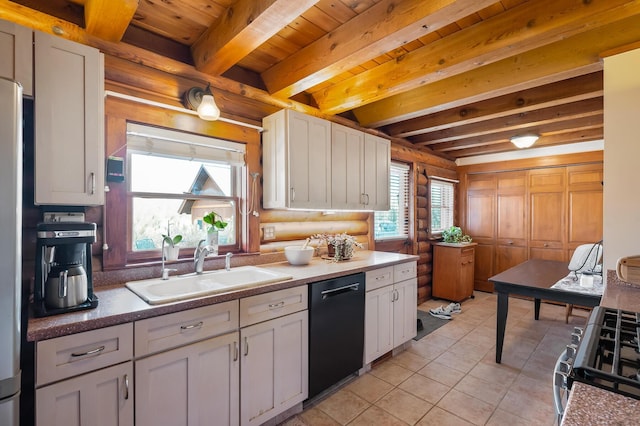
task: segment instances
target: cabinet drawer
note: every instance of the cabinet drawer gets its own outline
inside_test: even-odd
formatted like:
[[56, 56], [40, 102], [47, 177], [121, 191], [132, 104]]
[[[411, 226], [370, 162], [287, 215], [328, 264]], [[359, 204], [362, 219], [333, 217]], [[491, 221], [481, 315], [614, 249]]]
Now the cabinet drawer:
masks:
[[474, 262], [474, 258], [473, 253], [470, 254], [461, 256], [460, 261], [460, 265], [463, 266], [469, 264], [473, 264]]
[[296, 287], [272, 292], [244, 298], [240, 300], [240, 326], [243, 327], [296, 312], [308, 309], [308, 290], [306, 285]]
[[394, 280], [394, 266], [389, 266], [383, 268], [367, 271], [365, 277], [365, 285], [366, 291], [370, 291], [389, 285], [393, 284]]
[[406, 280], [411, 278], [415, 278], [417, 275], [417, 261], [409, 262], [401, 264], [394, 265], [393, 277], [394, 275], [394, 282], [398, 282]]
[[75, 334], [38, 342], [36, 346], [36, 386], [39, 386], [132, 359], [133, 355], [133, 325], [129, 323]]
[[238, 300], [226, 302], [151, 318], [135, 322], [135, 356], [139, 357], [187, 344], [238, 329]]

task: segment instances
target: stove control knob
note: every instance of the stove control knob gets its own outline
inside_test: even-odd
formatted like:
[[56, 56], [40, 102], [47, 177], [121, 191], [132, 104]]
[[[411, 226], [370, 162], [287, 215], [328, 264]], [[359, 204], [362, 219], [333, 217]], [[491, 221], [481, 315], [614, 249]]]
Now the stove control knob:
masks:
[[567, 389], [568, 383], [568, 375], [569, 374], [558, 371], [556, 371], [554, 375], [554, 385], [563, 389]]
[[582, 338], [582, 334], [574, 333], [572, 333], [571, 336], [571, 344], [576, 345], [578, 345], [580, 342]]
[[567, 357], [570, 358], [574, 359], [576, 355], [577, 351], [577, 345], [573, 344], [571, 344], [566, 346]]
[[562, 373], [569, 374], [571, 370], [572, 367], [570, 362], [568, 362], [572, 360], [567, 360], [569, 361], [562, 361], [559, 363], [558, 364], [558, 371]]
[[584, 332], [584, 329], [580, 327], [574, 327], [573, 333], [576, 334], [580, 334], [578, 335], [582, 336]]

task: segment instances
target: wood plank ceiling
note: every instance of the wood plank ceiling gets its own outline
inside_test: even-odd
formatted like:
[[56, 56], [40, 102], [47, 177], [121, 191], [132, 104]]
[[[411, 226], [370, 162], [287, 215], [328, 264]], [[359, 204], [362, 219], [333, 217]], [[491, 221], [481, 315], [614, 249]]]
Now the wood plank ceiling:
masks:
[[[221, 112], [257, 121], [270, 111], [288, 106], [341, 122], [351, 121], [450, 159], [515, 150], [509, 139], [518, 134], [535, 133], [541, 136], [535, 146], [547, 146], [603, 139], [603, 92], [602, 55], [640, 42], [640, 0], [299, 0], [48, 0], [0, 0], [0, 18], [23, 23], [27, 18], [62, 20], [78, 27], [79, 35], [72, 37], [97, 46], [113, 56], [141, 62], [164, 71], [196, 69], [186, 77], [200, 75], [213, 84], [215, 97], [222, 97]], [[249, 97], [252, 103], [268, 104], [269, 108], [247, 108], [245, 113], [233, 110], [224, 91]], [[167, 57], [170, 65], [160, 63]]]

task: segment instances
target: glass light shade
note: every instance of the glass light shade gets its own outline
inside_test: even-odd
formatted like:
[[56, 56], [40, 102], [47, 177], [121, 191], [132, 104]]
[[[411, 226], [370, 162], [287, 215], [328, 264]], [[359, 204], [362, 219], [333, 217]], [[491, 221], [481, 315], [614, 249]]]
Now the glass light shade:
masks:
[[217, 120], [220, 116], [220, 110], [216, 104], [212, 94], [204, 94], [202, 97], [202, 101], [198, 107], [197, 110], [199, 117], [204, 120], [213, 121]]
[[539, 139], [539, 135], [522, 135], [520, 136], [515, 136], [511, 138], [511, 142], [517, 147], [521, 149], [530, 147]]

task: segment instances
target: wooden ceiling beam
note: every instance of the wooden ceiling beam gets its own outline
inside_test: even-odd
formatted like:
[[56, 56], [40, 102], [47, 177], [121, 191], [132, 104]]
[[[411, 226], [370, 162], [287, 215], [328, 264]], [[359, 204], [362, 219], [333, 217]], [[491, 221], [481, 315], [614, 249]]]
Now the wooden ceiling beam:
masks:
[[301, 14], [316, 4], [320, 0], [264, 0], [260, 1], [250, 0], [239, 0], [230, 6], [217, 22], [209, 28], [192, 46], [192, 55], [196, 67], [199, 71], [214, 75], [220, 75], [276, 34]]
[[86, 31], [93, 36], [112, 42], [117, 42], [121, 40], [137, 9], [138, 5], [138, 0], [84, 0], [84, 14]]
[[358, 108], [353, 111], [361, 125], [365, 127], [376, 127], [401, 121], [449, 108], [457, 107], [470, 103], [518, 91], [601, 70], [602, 64], [598, 53], [640, 39], [640, 14], [614, 23], [573, 37], [477, 68], [463, 74], [450, 77]]
[[492, 119], [466, 125], [438, 130], [409, 138], [411, 142], [429, 145], [452, 141], [465, 138], [477, 137], [502, 131], [515, 131], [536, 126], [542, 126], [557, 122], [566, 122], [570, 120], [596, 115], [603, 116], [603, 97], [585, 100], [521, 113], [519, 112], [509, 116]]
[[287, 98], [317, 85], [409, 42], [415, 40], [495, 3], [495, 0], [442, 0], [438, 1], [410, 0], [399, 2], [395, 0], [381, 0], [376, 4], [339, 27], [262, 73], [263, 79], [270, 93], [283, 98]]
[[[603, 126], [603, 114], [596, 114], [598, 115], [589, 116], [571, 120], [570, 126], [565, 122], [556, 122], [543, 125], [534, 125], [517, 130], [510, 130], [498, 131], [480, 136], [472, 136], [462, 139], [430, 145], [428, 147], [435, 151], [444, 152], [455, 151], [472, 147], [492, 145], [504, 141], [510, 141], [510, 138], [519, 134], [528, 133], [533, 133], [542, 136], [558, 133], [564, 133], [570, 130], [579, 129], [587, 129]], [[416, 144], [414, 145], [425, 146], [425, 144]]]
[[538, 87], [517, 92], [498, 97], [477, 102], [458, 108], [454, 108], [383, 127], [381, 131], [394, 137], [408, 137], [448, 128], [476, 123], [485, 120], [511, 115], [515, 112], [524, 113], [534, 110], [603, 96], [603, 73], [599, 71]]
[[410, 52], [392, 61], [387, 62], [313, 94], [317, 104], [323, 112], [336, 114], [455, 75], [470, 71], [481, 65], [489, 64], [611, 23], [640, 12], [640, 3], [629, 0], [612, 0], [608, 2], [585, 2], [573, 0], [539, 0], [534, 2], [528, 2]]
[[[533, 148], [537, 148], [582, 142], [594, 141], [603, 139], [604, 135], [603, 127], [594, 127], [594, 128], [574, 130], [565, 133], [543, 136], [537, 141]], [[460, 158], [472, 156], [514, 151], [514, 145], [509, 141], [502, 142], [489, 146], [482, 146], [460, 150], [455, 153], [456, 158]]]

